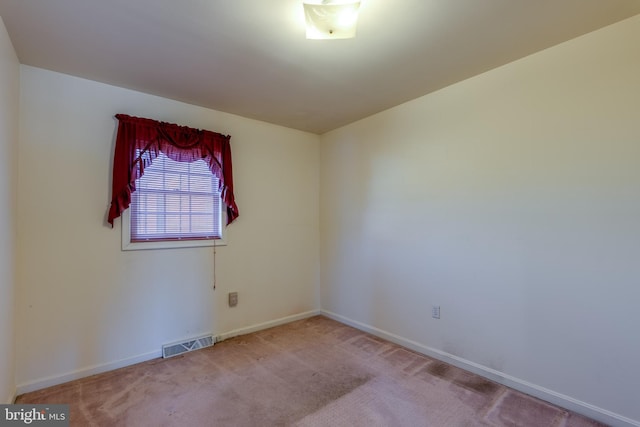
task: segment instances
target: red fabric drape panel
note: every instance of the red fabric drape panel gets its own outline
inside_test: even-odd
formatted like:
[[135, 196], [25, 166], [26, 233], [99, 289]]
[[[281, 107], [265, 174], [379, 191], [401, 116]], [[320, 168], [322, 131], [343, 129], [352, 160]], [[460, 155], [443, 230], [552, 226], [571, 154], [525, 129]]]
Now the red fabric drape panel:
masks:
[[144, 171], [161, 152], [176, 161], [189, 162], [204, 159], [208, 164], [212, 173], [219, 178], [221, 197], [227, 208], [227, 225], [238, 217], [238, 208], [235, 202], [233, 188], [230, 136], [210, 131], [191, 128], [144, 118], [134, 117], [118, 113], [115, 117], [119, 120], [114, 157], [112, 192], [112, 199], [107, 221], [113, 226], [114, 219], [118, 217], [129, 207], [131, 200], [131, 193], [135, 191], [135, 180], [141, 177]]

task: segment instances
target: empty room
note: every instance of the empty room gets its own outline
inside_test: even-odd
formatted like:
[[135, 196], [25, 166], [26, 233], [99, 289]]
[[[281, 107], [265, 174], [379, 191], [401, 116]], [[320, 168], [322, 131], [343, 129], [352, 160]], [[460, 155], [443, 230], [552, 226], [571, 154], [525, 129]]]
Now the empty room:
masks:
[[47, 413], [63, 426], [473, 426], [640, 426], [640, 0], [182, 0], [0, 0], [0, 291], [0, 425], [55, 425], [27, 417]]

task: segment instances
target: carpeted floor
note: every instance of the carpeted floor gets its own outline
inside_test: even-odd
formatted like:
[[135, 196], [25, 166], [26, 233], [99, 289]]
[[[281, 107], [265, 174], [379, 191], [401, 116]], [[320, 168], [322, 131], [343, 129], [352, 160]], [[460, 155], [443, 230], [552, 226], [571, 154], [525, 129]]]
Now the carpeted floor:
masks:
[[158, 359], [19, 396], [16, 403], [70, 403], [71, 426], [294, 426], [305, 427], [328, 426], [428, 426], [441, 427], [484, 426], [591, 427], [603, 425], [586, 418], [546, 403], [462, 370], [416, 353], [322, 316], [318, 316], [221, 342], [212, 347], [169, 359]]

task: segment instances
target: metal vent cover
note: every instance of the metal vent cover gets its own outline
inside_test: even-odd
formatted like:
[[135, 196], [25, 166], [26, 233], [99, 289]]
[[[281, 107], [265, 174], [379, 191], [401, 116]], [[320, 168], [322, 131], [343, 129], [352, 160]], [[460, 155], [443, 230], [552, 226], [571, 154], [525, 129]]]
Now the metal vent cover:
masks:
[[168, 344], [162, 346], [162, 350], [163, 358], [167, 358], [206, 347], [213, 346], [214, 344], [213, 335], [207, 335], [205, 336], [189, 339], [185, 341]]

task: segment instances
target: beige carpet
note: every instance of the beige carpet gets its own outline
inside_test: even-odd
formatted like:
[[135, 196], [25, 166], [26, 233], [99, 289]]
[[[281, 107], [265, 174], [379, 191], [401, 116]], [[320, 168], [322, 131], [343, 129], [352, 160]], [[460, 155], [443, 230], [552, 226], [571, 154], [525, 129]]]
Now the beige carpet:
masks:
[[489, 426], [580, 427], [603, 425], [438, 361], [418, 354], [327, 318], [319, 316], [221, 342], [212, 347], [165, 360], [159, 359], [19, 396], [16, 403], [66, 403], [71, 405], [71, 426], [294, 426], [305, 427], [328, 426], [432, 426], [436, 427]]

